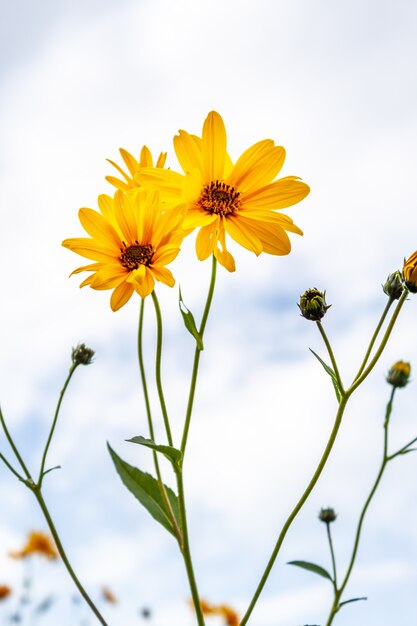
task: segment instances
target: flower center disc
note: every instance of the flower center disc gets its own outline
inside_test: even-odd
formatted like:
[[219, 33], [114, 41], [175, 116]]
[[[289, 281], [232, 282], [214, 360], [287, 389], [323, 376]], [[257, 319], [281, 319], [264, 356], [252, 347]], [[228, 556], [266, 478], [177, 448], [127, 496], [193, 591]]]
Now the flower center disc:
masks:
[[136, 243], [127, 247], [123, 241], [124, 248], [121, 248], [121, 253], [120, 260], [122, 265], [129, 270], [137, 269], [141, 265], [150, 265], [155, 250], [151, 244], [145, 244], [143, 245]]
[[212, 214], [215, 214], [223, 216], [233, 213], [240, 208], [240, 199], [239, 201], [240, 192], [236, 191], [235, 188], [221, 181], [216, 180], [204, 186], [197, 203], [202, 209]]

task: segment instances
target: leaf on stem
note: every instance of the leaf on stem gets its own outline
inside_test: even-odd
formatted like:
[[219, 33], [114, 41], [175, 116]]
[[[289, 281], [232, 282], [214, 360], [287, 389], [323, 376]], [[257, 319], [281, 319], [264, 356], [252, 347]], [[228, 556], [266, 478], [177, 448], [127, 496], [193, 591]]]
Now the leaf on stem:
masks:
[[142, 436], [136, 436], [132, 438], [127, 440], [126, 441], [142, 445], [150, 448], [156, 451], [161, 453], [171, 462], [173, 466], [175, 471], [180, 468], [183, 457], [182, 452], [174, 447], [166, 445], [160, 445], [156, 444], [153, 440], [146, 438]]
[[62, 466], [58, 465], [44, 471], [42, 477], [46, 476], [49, 473], [55, 470], [61, 469], [61, 467]]
[[[175, 531], [171, 521], [166, 504], [160, 490], [158, 481], [152, 476], [130, 465], [121, 459], [108, 444], [108, 448], [116, 469], [123, 483], [127, 488], [159, 523], [175, 536]], [[179, 520], [179, 510], [178, 499], [175, 493], [168, 487], [164, 485], [166, 493], [176, 519]]]
[[314, 351], [310, 348], [309, 348], [312, 353], [317, 359], [321, 364], [326, 372], [331, 378], [335, 391], [337, 399], [339, 403], [342, 397], [341, 393], [334, 370], [322, 360], [320, 356]]
[[417, 451], [417, 448], [407, 448], [409, 449], [402, 450], [402, 451], [397, 454], [399, 454], [403, 455], [408, 453], [410, 452]]
[[195, 339], [199, 350], [202, 351], [204, 347], [202, 339], [197, 329], [195, 322], [194, 317], [190, 310], [185, 305], [182, 298], [181, 289], [179, 289], [179, 306], [180, 310], [185, 326], [190, 333]]
[[310, 562], [302, 561], [292, 561], [287, 563], [287, 564], [293, 565], [312, 572], [317, 574], [333, 582], [331, 575], [322, 567]]
[[342, 602], [338, 605], [339, 610], [343, 605], [359, 601], [366, 601], [367, 599], [367, 597], [359, 597], [357, 598], [350, 599]]

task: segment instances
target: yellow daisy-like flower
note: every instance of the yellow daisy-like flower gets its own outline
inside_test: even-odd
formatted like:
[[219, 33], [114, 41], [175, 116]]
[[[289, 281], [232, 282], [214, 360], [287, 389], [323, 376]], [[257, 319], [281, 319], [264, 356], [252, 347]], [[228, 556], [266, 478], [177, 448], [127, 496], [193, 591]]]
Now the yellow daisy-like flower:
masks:
[[27, 540], [22, 550], [8, 553], [13, 558], [25, 558], [33, 554], [38, 554], [52, 560], [57, 559], [59, 554], [52, 538], [48, 535], [40, 531], [31, 531], [28, 536]]
[[140, 189], [133, 193], [127, 194], [117, 190], [114, 199], [104, 194], [98, 197], [99, 212], [83, 207], [79, 212], [80, 222], [91, 238], [74, 238], [63, 241], [62, 246], [96, 262], [76, 269], [72, 274], [87, 271], [94, 272], [81, 283], [80, 287], [88, 286], [98, 290], [113, 289], [110, 304], [114, 312], [127, 303], [135, 290], [143, 299], [154, 290], [155, 279], [171, 287], [175, 284], [174, 276], [165, 266], [174, 260], [178, 253], [184, 233], [180, 228], [184, 215], [181, 207], [170, 211], [165, 211], [160, 202], [158, 193]]
[[406, 286], [411, 293], [417, 293], [417, 251], [415, 251], [408, 259], [404, 259], [403, 274]]
[[181, 130], [174, 138], [174, 148], [184, 174], [177, 173], [167, 169], [143, 168], [137, 171], [134, 179], [139, 183], [159, 190], [166, 207], [181, 203], [187, 207], [184, 229], [200, 228], [196, 241], [196, 252], [200, 260], [206, 259], [213, 253], [219, 262], [230, 271], [235, 271], [235, 261], [226, 248], [226, 233], [239, 244], [258, 255], [263, 252], [275, 255], [284, 255], [290, 252], [291, 244], [286, 231], [303, 234], [289, 217], [275, 211], [300, 202], [309, 192], [309, 187], [297, 177], [291, 176], [275, 180], [284, 162], [285, 150], [269, 139], [258, 142], [244, 152], [233, 166], [226, 148], [226, 130], [221, 116], [212, 110], [205, 120], [201, 138]]
[[[122, 148], [118, 149], [129, 173], [127, 173], [118, 165], [113, 161], [109, 159], [106, 160], [117, 169], [119, 173], [123, 176], [124, 180], [122, 180], [113, 176], [106, 176], [105, 179], [116, 188], [126, 192], [138, 188], [138, 184], [134, 179], [135, 174], [142, 168], [146, 168], [153, 167], [153, 159], [150, 151], [147, 146], [143, 146], [140, 153], [139, 161], [134, 158], [130, 153]], [[156, 163], [156, 168], [163, 168], [165, 164], [167, 153], [162, 153], [161, 151]]]

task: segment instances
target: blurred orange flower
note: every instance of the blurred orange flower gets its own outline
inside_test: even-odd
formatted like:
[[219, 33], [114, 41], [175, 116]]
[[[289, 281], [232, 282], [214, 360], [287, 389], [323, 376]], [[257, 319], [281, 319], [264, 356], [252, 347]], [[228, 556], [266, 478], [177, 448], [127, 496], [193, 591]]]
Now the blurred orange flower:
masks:
[[0, 601], [4, 600], [11, 595], [12, 591], [10, 587], [6, 585], [0, 585]]
[[40, 531], [31, 531], [28, 536], [27, 540], [22, 550], [10, 552], [9, 557], [20, 559], [36, 553], [49, 559], [53, 560], [58, 558], [59, 554], [52, 538], [48, 535]]

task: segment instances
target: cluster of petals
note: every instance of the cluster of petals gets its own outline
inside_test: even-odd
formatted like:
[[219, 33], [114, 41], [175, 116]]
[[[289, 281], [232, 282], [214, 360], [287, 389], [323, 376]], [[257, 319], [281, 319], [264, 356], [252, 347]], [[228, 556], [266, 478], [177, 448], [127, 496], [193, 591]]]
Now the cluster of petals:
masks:
[[404, 260], [403, 273], [407, 288], [413, 293], [417, 293], [417, 251], [415, 251], [409, 258]]
[[127, 194], [117, 190], [113, 198], [104, 194], [98, 197], [99, 212], [86, 207], [79, 210], [80, 222], [90, 237], [66, 239], [61, 245], [95, 262], [76, 269], [73, 273], [88, 271], [92, 273], [81, 283], [81, 287], [88, 285], [95, 290], [113, 289], [110, 304], [114, 312], [128, 302], [135, 290], [142, 299], [152, 293], [156, 280], [172, 287], [175, 283], [173, 275], [165, 266], [175, 259], [179, 252], [184, 233], [180, 227], [184, 216], [180, 206], [167, 212], [163, 207], [157, 192], [148, 192], [143, 189], [136, 189]]
[[201, 137], [190, 134], [182, 129], [174, 139], [174, 147], [179, 162], [183, 170], [183, 174], [162, 168], [139, 168], [134, 177], [139, 185], [158, 190], [166, 206], [182, 205], [186, 210], [184, 229], [200, 228], [196, 240], [197, 258], [203, 260], [214, 254], [218, 261], [231, 272], [235, 270], [234, 258], [227, 249], [226, 234], [239, 244], [258, 255], [263, 252], [275, 255], [284, 255], [290, 253], [291, 245], [287, 232], [302, 234], [291, 218], [277, 211], [300, 202], [309, 192], [309, 187], [297, 177], [291, 176], [275, 180], [285, 160], [285, 150], [269, 139], [258, 142], [244, 152], [234, 165], [227, 151], [227, 140], [224, 122], [219, 114], [211, 111], [205, 120]]
[[63, 246], [95, 262], [76, 269], [73, 273], [88, 271], [90, 275], [80, 284], [98, 290], [113, 289], [110, 306], [115, 312], [126, 303], [135, 291], [143, 298], [152, 293], [156, 280], [172, 287], [175, 283], [172, 273], [165, 267], [178, 255], [183, 238], [194, 230], [199, 229], [196, 239], [196, 252], [199, 260], [204, 260], [212, 255], [229, 271], [235, 271], [235, 261], [227, 246], [227, 236], [257, 255], [264, 252], [274, 255], [286, 255], [292, 250], [288, 232], [302, 235], [302, 231], [280, 210], [300, 202], [309, 192], [309, 187], [294, 175], [276, 179], [285, 159], [285, 150], [270, 139], [259, 141], [244, 152], [233, 165], [227, 150], [227, 141], [224, 123], [220, 115], [212, 110], [207, 116], [200, 137], [181, 130], [174, 138], [174, 148], [183, 173], [165, 168], [166, 153], [160, 153], [154, 168], [152, 155], [145, 145], [137, 159], [124, 149], [119, 149], [126, 169], [109, 160], [122, 177], [106, 176], [106, 180], [117, 189], [114, 196], [102, 195], [98, 198], [99, 211], [87, 208], [79, 209], [79, 219], [89, 237], [65, 239]]

